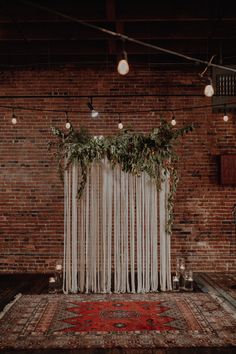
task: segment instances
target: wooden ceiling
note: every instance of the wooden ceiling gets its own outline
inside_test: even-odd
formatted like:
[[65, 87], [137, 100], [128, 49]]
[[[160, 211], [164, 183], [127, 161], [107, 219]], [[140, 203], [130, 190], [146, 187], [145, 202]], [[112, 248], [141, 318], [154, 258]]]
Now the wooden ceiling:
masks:
[[[152, 44], [172, 50], [204, 60], [209, 60], [212, 55], [217, 54], [215, 62], [230, 65], [236, 62], [236, 5], [233, 1], [201, 0], [195, 1], [187, 0], [175, 1], [163, 0], [147, 1], [129, 0], [90, 0], [64, 1], [60, 0], [42, 1], [31, 0], [34, 4], [48, 7], [53, 10], [52, 12], [45, 11], [21, 0], [0, 0], [0, 66], [23, 65], [42, 63], [48, 64], [61, 63], [111, 63], [116, 61], [122, 45], [120, 40], [96, 30], [92, 29], [53, 13], [53, 11], [60, 12], [70, 16]], [[166, 63], [173, 64], [186, 63], [183, 59], [135, 44], [126, 42], [125, 47], [131, 62]]]

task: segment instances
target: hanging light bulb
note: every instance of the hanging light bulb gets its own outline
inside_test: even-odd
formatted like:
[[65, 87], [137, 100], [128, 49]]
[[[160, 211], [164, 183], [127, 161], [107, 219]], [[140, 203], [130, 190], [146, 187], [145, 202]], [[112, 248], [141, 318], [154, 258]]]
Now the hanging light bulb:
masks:
[[71, 127], [71, 123], [70, 122], [66, 122], [66, 126], [65, 124], [66, 128], [66, 129], [70, 129]]
[[177, 124], [174, 114], [171, 121], [171, 125], [174, 126]]
[[92, 97], [90, 97], [90, 102], [87, 103], [88, 108], [90, 109], [92, 119], [93, 118], [97, 118], [99, 116], [99, 112], [98, 111], [94, 109], [92, 102]]
[[14, 110], [13, 108], [12, 115], [12, 119], [11, 120], [13, 125], [16, 125], [17, 123], [17, 118], [14, 112]]
[[212, 97], [214, 94], [214, 89], [212, 85], [213, 84], [209, 84], [205, 86], [204, 93], [206, 97]]
[[123, 128], [123, 123], [121, 122], [119, 122], [118, 127], [118, 129], [122, 130]]
[[97, 118], [99, 116], [99, 112], [93, 109], [91, 112], [92, 119], [93, 118]]
[[224, 122], [227, 122], [229, 119], [228, 115], [224, 115], [223, 118]]
[[128, 58], [127, 55], [126, 51], [123, 51], [117, 67], [117, 70], [119, 74], [124, 76], [124, 75], [128, 74], [129, 70]]
[[229, 118], [227, 114], [226, 104], [224, 107], [224, 114], [223, 118], [224, 122], [228, 122]]
[[118, 129], [122, 130], [123, 128], [123, 124], [121, 120], [120, 115], [119, 114], [119, 118]]
[[71, 128], [71, 124], [68, 118], [68, 112], [66, 112], [66, 124], [65, 125], [66, 129], [70, 130], [69, 129]]
[[204, 93], [206, 97], [212, 97], [214, 94], [214, 89], [212, 83], [212, 79], [210, 78], [208, 78], [208, 84], [205, 86]]

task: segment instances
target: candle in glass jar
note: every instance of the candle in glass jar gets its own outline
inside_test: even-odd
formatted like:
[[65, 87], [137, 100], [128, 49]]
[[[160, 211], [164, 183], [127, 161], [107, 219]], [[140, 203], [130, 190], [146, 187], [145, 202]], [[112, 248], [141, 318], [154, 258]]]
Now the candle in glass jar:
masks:
[[61, 264], [57, 264], [56, 266], [56, 270], [59, 271], [63, 270], [62, 269], [62, 265]]
[[173, 279], [173, 291], [179, 291], [179, 278], [176, 276], [174, 276]]

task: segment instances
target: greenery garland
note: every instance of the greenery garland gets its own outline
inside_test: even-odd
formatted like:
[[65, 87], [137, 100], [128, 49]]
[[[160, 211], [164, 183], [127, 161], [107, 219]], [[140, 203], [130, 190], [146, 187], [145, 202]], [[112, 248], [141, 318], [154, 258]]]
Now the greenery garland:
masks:
[[[177, 157], [173, 150], [174, 142], [181, 136], [193, 130], [193, 125], [185, 126], [179, 129], [176, 129], [166, 121], [162, 119], [160, 127], [154, 129], [148, 134], [144, 134], [126, 130], [121, 130], [116, 136], [100, 137], [94, 137], [88, 134], [86, 130], [82, 128], [78, 131], [74, 130], [72, 124], [69, 131], [65, 133], [59, 129], [53, 127], [52, 132], [57, 137], [57, 141], [51, 142], [50, 146], [56, 148], [55, 155], [57, 159], [60, 176], [63, 180], [63, 171], [74, 161], [78, 161], [82, 174], [81, 180], [79, 181], [78, 196], [80, 198], [86, 184], [88, 170], [94, 161], [100, 161], [106, 156], [113, 167], [118, 163], [124, 172], [128, 172], [139, 176], [142, 172], [146, 172], [156, 182], [157, 190], [160, 190], [162, 179], [161, 172], [163, 169], [165, 175], [168, 171], [170, 175], [170, 191], [168, 201], [169, 220], [167, 224], [168, 232], [171, 232], [171, 227], [173, 220], [173, 200], [178, 181], [178, 175], [175, 166]], [[65, 157], [67, 162], [65, 167]]]

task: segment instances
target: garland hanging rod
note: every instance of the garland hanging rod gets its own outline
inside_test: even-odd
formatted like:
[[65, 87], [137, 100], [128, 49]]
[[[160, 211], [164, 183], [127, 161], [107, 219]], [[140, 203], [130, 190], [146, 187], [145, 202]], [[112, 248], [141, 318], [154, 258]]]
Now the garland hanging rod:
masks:
[[53, 14], [64, 18], [73, 22], [79, 23], [79, 24], [96, 30], [117, 38], [121, 40], [130, 42], [152, 49], [168, 54], [182, 58], [188, 61], [192, 61], [192, 62], [206, 65], [209, 67], [214, 67], [236, 73], [236, 69], [227, 66], [215, 64], [214, 63], [189, 56], [183, 54], [175, 51], [147, 43], [133, 38], [117, 32], [112, 31], [102, 27], [80, 20], [75, 17], [66, 14], [61, 12], [33, 2], [28, 0], [21, 0], [21, 2], [39, 9]]

